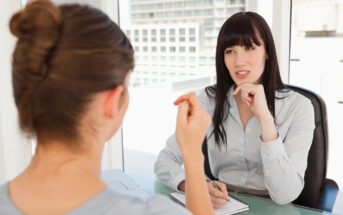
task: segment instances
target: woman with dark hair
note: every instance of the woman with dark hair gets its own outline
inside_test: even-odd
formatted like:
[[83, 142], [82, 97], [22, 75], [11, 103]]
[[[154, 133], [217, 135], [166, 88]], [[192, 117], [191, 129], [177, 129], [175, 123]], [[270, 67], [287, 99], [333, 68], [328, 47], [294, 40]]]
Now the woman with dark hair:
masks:
[[[214, 209], [218, 208], [227, 201], [227, 190], [269, 197], [279, 204], [285, 204], [293, 201], [298, 197], [304, 186], [304, 175], [307, 165], [308, 152], [312, 142], [314, 127], [314, 111], [311, 102], [303, 96], [286, 88], [281, 80], [274, 43], [271, 32], [265, 20], [258, 14], [251, 12], [240, 12], [230, 17], [223, 25], [218, 36], [216, 55], [216, 67], [217, 83], [213, 86], [208, 87], [200, 93], [199, 97], [204, 108], [212, 117], [212, 124], [206, 133], [209, 162], [212, 175], [219, 180], [215, 182], [220, 189], [216, 189], [208, 182], [208, 187]], [[183, 161], [175, 137], [171, 136], [168, 140], [166, 146], [160, 153], [155, 165], [155, 173], [166, 185], [175, 189], [184, 190], [185, 177], [181, 165]]]
[[[25, 8], [14, 15], [10, 22], [10, 30], [18, 39], [13, 55], [12, 74], [14, 97], [19, 114], [20, 127], [26, 134], [37, 139], [37, 148], [31, 163], [20, 175], [0, 187], [0, 214], [5, 215], [38, 214], [160, 214], [190, 214], [187, 210], [163, 196], [150, 196], [146, 201], [120, 193], [108, 187], [101, 179], [101, 157], [105, 142], [118, 130], [128, 106], [129, 98], [127, 87], [130, 73], [134, 66], [133, 49], [128, 39], [117, 25], [99, 10], [89, 7], [75, 4], [56, 6], [48, 0], [37, 0], [28, 3]], [[210, 123], [210, 117], [203, 109], [195, 93], [182, 96], [174, 103], [179, 106], [176, 130], [176, 134], [185, 162], [187, 184], [186, 207], [195, 214], [213, 214], [202, 167], [204, 158], [201, 152], [201, 144]]]

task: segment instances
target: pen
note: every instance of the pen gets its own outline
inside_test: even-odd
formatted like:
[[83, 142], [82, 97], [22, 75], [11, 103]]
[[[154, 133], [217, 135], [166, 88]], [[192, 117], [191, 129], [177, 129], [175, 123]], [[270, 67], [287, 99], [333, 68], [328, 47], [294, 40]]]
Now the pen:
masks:
[[[215, 182], [208, 178], [206, 178], [206, 181], [210, 183], [211, 183], [212, 186], [220, 191], [222, 190], [215, 184]], [[230, 199], [227, 200], [230, 201]]]
[[220, 191], [222, 190], [213, 182], [213, 181], [208, 178], [205, 180], [210, 183], [211, 183], [211, 185]]

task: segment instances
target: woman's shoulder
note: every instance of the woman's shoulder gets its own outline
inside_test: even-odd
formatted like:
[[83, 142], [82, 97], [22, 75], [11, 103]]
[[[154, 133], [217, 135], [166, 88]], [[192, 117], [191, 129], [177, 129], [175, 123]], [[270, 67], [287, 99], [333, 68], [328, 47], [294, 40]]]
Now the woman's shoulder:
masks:
[[311, 104], [311, 101], [305, 96], [289, 88], [288, 88], [277, 91], [276, 92], [276, 101], [280, 101], [284, 103], [286, 103], [284, 102], [291, 104], [291, 103], [298, 104]]
[[1, 185], [0, 188], [0, 214], [4, 214], [4, 215], [8, 214], [15, 215], [21, 215], [24, 213], [21, 213], [19, 209], [14, 205], [10, 199], [8, 191], [8, 186], [9, 182], [5, 182], [7, 183]]
[[281, 114], [281, 112], [289, 114], [292, 112], [304, 111], [313, 112], [313, 106], [310, 99], [303, 95], [291, 89], [287, 88], [276, 92], [275, 108], [276, 114], [277, 115]]
[[147, 214], [151, 215], [156, 214], [190, 214], [187, 210], [176, 204], [166, 197], [159, 195], [153, 195], [144, 200], [140, 198], [120, 192], [118, 192], [110, 188], [108, 188], [100, 194], [91, 200], [81, 207], [70, 213], [67, 215], [92, 214]]
[[207, 86], [197, 91], [197, 94], [200, 100], [200, 101], [208, 103], [215, 100], [215, 85], [209, 85], [211, 86]]

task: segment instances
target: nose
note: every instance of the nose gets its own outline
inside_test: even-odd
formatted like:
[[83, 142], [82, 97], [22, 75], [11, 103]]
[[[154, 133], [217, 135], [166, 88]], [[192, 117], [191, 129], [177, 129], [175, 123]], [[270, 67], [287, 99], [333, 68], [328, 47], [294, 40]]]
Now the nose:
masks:
[[239, 51], [241, 52], [237, 52], [235, 57], [234, 62], [235, 66], [238, 67], [246, 65], [247, 56], [246, 56], [245, 52]]

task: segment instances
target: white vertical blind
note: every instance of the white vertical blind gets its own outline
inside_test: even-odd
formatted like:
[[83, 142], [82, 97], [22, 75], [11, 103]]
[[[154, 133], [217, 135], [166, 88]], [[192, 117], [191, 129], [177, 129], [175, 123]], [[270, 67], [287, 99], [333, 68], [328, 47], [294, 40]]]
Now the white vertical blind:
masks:
[[291, 11], [290, 13], [291, 7], [291, 0], [275, 0], [273, 6], [273, 22], [272, 31], [276, 48], [279, 64], [282, 81], [287, 84], [289, 81], [289, 64], [290, 42], [290, 29]]
[[11, 56], [14, 49], [16, 39], [10, 34], [8, 25], [9, 20], [13, 13], [20, 9], [20, 0], [12, 0], [10, 1], [2, 1], [0, 9], [0, 30], [1, 28], [0, 41], [1, 46], [0, 53], [0, 184], [5, 182], [13, 178], [25, 168], [31, 159], [32, 152], [31, 151], [31, 142], [22, 135], [19, 129], [18, 124], [17, 110], [14, 103], [12, 90], [11, 71]]

